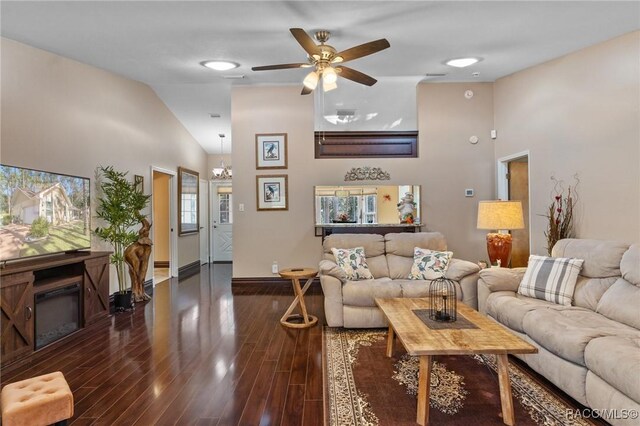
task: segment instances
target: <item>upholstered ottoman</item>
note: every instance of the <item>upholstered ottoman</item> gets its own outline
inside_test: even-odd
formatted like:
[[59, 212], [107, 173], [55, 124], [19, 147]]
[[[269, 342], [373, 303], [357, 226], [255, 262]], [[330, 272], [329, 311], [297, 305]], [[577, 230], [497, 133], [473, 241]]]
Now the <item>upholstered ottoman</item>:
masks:
[[2, 409], [2, 426], [9, 426], [41, 426], [49, 425], [64, 421], [72, 417], [74, 407], [73, 396], [61, 371], [44, 375], [9, 384], [2, 389], [0, 398]]

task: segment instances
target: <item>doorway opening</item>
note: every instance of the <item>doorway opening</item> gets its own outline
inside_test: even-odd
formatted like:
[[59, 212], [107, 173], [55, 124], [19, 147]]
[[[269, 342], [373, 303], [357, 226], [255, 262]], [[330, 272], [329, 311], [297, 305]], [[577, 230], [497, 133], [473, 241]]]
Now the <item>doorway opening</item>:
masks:
[[200, 246], [199, 244], [200, 261], [201, 265], [208, 264], [210, 261], [209, 247], [210, 249], [208, 228], [207, 226], [209, 222], [209, 201], [208, 203], [209, 195], [209, 190], [208, 181], [204, 179], [200, 179], [199, 182], [199, 236]]
[[233, 198], [232, 183], [228, 181], [220, 182], [212, 181], [210, 193], [211, 207], [211, 250], [213, 263], [230, 263], [232, 260], [232, 250]]
[[153, 246], [153, 286], [178, 274], [174, 273], [175, 268], [175, 247], [173, 227], [173, 206], [175, 202], [172, 189], [175, 173], [156, 168], [152, 168], [152, 220]]
[[529, 202], [530, 198], [529, 187], [529, 151], [519, 153], [498, 159], [498, 174], [497, 178], [498, 186], [498, 198], [504, 200], [521, 201], [522, 205], [525, 228], [511, 231], [513, 239], [511, 261], [511, 267], [526, 267], [530, 253], [530, 211]]

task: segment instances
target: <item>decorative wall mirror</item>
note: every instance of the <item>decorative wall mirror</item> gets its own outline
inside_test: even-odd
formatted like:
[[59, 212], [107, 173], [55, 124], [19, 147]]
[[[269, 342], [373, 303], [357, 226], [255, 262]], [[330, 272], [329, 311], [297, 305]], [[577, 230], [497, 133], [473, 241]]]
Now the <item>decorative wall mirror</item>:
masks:
[[178, 213], [179, 215], [178, 230], [179, 235], [187, 235], [199, 232], [199, 173], [179, 166], [178, 171]]
[[[419, 225], [421, 218], [421, 198], [419, 185], [346, 185], [341, 186], [315, 186], [315, 225], [342, 224], [378, 224], [382, 225], [397, 224], [408, 224]], [[411, 197], [413, 202], [413, 208], [402, 208], [411, 201]], [[406, 214], [411, 210], [411, 218]]]

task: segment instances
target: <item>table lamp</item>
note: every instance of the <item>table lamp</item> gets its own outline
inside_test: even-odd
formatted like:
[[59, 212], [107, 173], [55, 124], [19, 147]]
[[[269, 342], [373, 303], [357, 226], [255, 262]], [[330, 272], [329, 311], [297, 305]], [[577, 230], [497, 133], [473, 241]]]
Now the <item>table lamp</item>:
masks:
[[509, 230], [520, 229], [524, 229], [524, 223], [522, 205], [520, 201], [505, 201], [498, 200], [494, 201], [480, 201], [478, 210], [477, 225], [477, 229], [497, 230], [497, 233], [491, 232], [487, 234], [487, 250], [491, 264], [493, 265], [500, 261], [499, 266], [507, 267], [509, 264], [512, 245], [512, 236], [508, 232]]

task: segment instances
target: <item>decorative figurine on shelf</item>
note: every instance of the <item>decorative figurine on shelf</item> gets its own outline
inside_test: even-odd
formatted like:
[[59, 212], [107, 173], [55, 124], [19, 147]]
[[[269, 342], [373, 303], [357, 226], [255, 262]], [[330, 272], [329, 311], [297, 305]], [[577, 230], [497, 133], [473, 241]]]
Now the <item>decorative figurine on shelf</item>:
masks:
[[397, 205], [399, 213], [400, 222], [404, 224], [414, 224], [414, 213], [416, 206], [414, 199], [413, 194], [406, 192], [405, 195]]
[[149, 233], [151, 225], [145, 217], [141, 221], [141, 227], [138, 232], [138, 240], [127, 247], [124, 252], [124, 261], [128, 264], [134, 301], [137, 302], [147, 301], [152, 298], [144, 291], [144, 283], [149, 261], [151, 251], [152, 241], [149, 237]]

